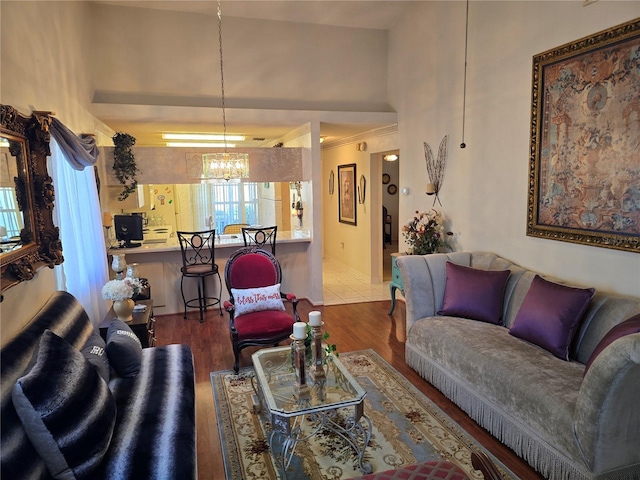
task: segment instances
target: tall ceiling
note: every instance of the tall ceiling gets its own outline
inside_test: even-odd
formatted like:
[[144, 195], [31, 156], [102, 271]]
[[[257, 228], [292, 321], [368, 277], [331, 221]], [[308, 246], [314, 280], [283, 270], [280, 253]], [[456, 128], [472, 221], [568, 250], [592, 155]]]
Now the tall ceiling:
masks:
[[[343, 27], [388, 30], [411, 2], [402, 0], [350, 0], [344, 1], [322, 0], [223, 0], [221, 6], [223, 17], [234, 17], [303, 23]], [[227, 112], [227, 131], [251, 132], [246, 141], [237, 145], [256, 146], [269, 146], [270, 140], [278, 138], [310, 120], [320, 121], [322, 135], [334, 141], [388, 125], [392, 116], [387, 112], [352, 112], [347, 116], [333, 115], [329, 112], [317, 112], [285, 110], [262, 112], [249, 110]], [[111, 104], [98, 98], [94, 100], [93, 113], [102, 121], [114, 130], [128, 132], [138, 139], [138, 145], [161, 145], [160, 131], [185, 132], [211, 132], [211, 110], [207, 108], [189, 108], [167, 105]], [[151, 0], [94, 0], [93, 3], [180, 12], [187, 12], [215, 16], [217, 12], [217, 0], [202, 1], [180, 0], [161, 1]]]

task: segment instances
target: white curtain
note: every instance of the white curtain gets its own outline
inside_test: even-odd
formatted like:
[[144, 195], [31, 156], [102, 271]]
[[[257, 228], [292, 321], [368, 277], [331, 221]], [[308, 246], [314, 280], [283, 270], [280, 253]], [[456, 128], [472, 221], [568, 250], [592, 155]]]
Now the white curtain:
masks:
[[51, 139], [51, 154], [48, 169], [53, 179], [55, 195], [54, 221], [59, 228], [65, 262], [55, 267], [56, 271], [57, 288], [73, 294], [86, 310], [93, 325], [97, 327], [107, 313], [106, 303], [101, 294], [102, 287], [108, 279], [108, 263], [94, 170], [90, 167], [80, 171], [74, 169], [54, 139]]
[[209, 191], [207, 184], [190, 184], [191, 200], [191, 224], [194, 231], [202, 231], [211, 228], [207, 225], [209, 217], [215, 215], [212, 206], [212, 197]]

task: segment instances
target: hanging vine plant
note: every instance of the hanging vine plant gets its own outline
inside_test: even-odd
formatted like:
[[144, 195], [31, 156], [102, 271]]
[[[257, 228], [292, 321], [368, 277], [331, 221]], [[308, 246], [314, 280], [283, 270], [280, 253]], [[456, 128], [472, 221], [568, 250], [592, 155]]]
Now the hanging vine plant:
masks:
[[124, 201], [131, 193], [135, 192], [137, 185], [136, 175], [139, 171], [136, 165], [135, 158], [131, 148], [135, 144], [136, 140], [133, 136], [122, 132], [117, 132], [112, 138], [114, 145], [114, 158], [113, 169], [118, 180], [124, 187], [118, 198], [119, 201]]

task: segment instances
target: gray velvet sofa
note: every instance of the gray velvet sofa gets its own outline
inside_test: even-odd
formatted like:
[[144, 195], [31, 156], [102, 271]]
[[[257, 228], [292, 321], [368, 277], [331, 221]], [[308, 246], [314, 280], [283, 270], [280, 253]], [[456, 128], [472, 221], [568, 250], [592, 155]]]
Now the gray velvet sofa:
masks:
[[[170, 345], [138, 350], [138, 373], [123, 377], [107, 369], [108, 382], [95, 366], [79, 351], [93, 338], [100, 340], [85, 311], [75, 298], [66, 292], [56, 292], [25, 328], [0, 349], [1, 437], [1, 479], [53, 479], [50, 464], [60, 468], [54, 478], [83, 478], [94, 480], [156, 479], [177, 480], [196, 480], [195, 384], [192, 352], [187, 345]], [[19, 417], [16, 396], [16, 384], [21, 384], [23, 393], [30, 387], [30, 403], [46, 415], [32, 422], [27, 435], [24, 417]], [[53, 362], [49, 356], [48, 372], [29, 383], [23, 379], [38, 370], [44, 337], [53, 339], [59, 348], [50, 351], [60, 352]], [[47, 464], [33, 440], [35, 427], [39, 442], [55, 440], [57, 450], [47, 454]], [[60, 409], [61, 397], [71, 398], [66, 409]], [[41, 430], [44, 423], [48, 431]]]
[[[472, 418], [544, 476], [551, 479], [640, 479], [640, 333], [633, 333], [611, 343], [596, 356], [585, 375], [585, 365], [600, 342], [613, 327], [640, 313], [640, 299], [612, 295], [596, 292], [575, 332], [569, 351], [569, 361], [562, 360], [540, 347], [509, 334], [509, 330], [536, 274], [492, 253], [480, 252], [458, 252], [449, 254], [398, 257], [397, 262], [404, 282], [406, 305], [406, 362], [461, 408]], [[448, 262], [483, 270], [510, 270], [503, 297], [501, 325], [459, 317], [438, 315], [442, 309], [446, 283]]]

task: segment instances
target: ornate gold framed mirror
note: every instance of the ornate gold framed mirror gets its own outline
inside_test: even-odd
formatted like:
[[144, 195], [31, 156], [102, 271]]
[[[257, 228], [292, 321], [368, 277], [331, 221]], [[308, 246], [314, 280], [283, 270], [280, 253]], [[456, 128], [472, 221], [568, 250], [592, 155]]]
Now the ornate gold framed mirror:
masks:
[[2, 291], [20, 282], [32, 279], [40, 268], [47, 266], [51, 268], [63, 261], [62, 250], [58, 229], [53, 223], [54, 190], [52, 180], [47, 171], [46, 161], [50, 153], [49, 147], [51, 118], [48, 112], [34, 112], [29, 116], [24, 116], [12, 107], [7, 105], [0, 105], [0, 279]]

